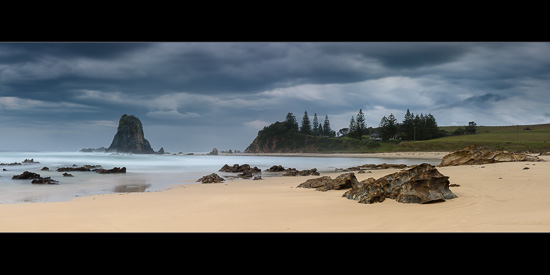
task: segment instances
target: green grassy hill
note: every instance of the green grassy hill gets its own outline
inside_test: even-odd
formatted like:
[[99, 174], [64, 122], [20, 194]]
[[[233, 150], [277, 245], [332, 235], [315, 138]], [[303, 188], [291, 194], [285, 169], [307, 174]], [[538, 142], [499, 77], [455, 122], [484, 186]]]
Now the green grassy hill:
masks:
[[[403, 141], [399, 140], [383, 141], [375, 141], [366, 136], [361, 140], [346, 137], [332, 138], [327, 138], [308, 136], [294, 132], [288, 132], [282, 122], [276, 122], [258, 133], [257, 137], [246, 150], [246, 152], [280, 152], [329, 153], [356, 153], [379, 152], [404, 152], [427, 151], [455, 151], [473, 145], [490, 150], [504, 150], [512, 152], [550, 152], [550, 124], [507, 126], [477, 126], [477, 134], [451, 136], [421, 141]], [[439, 128], [451, 134], [460, 126], [443, 126]]]
[[[550, 151], [550, 124], [539, 124], [537, 125], [499, 126], [477, 126], [477, 133], [471, 135], [449, 136], [425, 141], [407, 142], [402, 142], [393, 146], [391, 151], [449, 151], [461, 149], [470, 145], [474, 145], [483, 147], [493, 150], [504, 150], [514, 152], [528, 151], [535, 152]], [[439, 128], [451, 133], [456, 130], [459, 126], [444, 126]]]

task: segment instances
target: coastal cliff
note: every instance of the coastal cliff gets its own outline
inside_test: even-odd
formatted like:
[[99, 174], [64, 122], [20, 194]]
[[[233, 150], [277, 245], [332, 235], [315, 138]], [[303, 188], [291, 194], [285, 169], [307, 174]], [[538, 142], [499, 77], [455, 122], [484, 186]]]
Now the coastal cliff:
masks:
[[111, 144], [107, 149], [106, 152], [120, 152], [142, 154], [151, 154], [155, 153], [147, 139], [145, 139], [142, 124], [140, 120], [136, 117], [132, 115], [128, 115], [124, 114], [120, 119], [118, 128], [116, 133]]
[[246, 153], [308, 153], [331, 152], [361, 152], [372, 148], [378, 144], [367, 141], [360, 141], [356, 139], [344, 138], [332, 138], [306, 135], [291, 129], [287, 122], [280, 122], [278, 121], [270, 125], [259, 131], [257, 136], [245, 150]]

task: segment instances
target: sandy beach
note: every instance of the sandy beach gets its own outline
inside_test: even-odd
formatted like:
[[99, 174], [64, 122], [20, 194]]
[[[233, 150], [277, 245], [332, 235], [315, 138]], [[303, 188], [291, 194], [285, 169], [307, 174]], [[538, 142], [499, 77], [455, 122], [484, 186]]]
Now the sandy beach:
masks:
[[[461, 186], [450, 188], [459, 198], [431, 204], [402, 204], [390, 199], [374, 204], [363, 204], [341, 197], [345, 190], [335, 190], [324, 192], [295, 187], [301, 183], [316, 176], [274, 177], [258, 181], [246, 180], [236, 180], [215, 184], [192, 184], [180, 185], [168, 190], [156, 192], [107, 194], [76, 198], [70, 201], [58, 202], [15, 204], [0, 204], [0, 232], [7, 232], [546, 232], [550, 231], [550, 157], [542, 156], [547, 162], [512, 162], [473, 166], [437, 167], [440, 172], [449, 177], [450, 182]], [[376, 155], [388, 157], [442, 158], [446, 153], [387, 153]], [[370, 177], [378, 178], [399, 170], [387, 169], [356, 175], [359, 181]], [[340, 172], [320, 174], [336, 177]]]

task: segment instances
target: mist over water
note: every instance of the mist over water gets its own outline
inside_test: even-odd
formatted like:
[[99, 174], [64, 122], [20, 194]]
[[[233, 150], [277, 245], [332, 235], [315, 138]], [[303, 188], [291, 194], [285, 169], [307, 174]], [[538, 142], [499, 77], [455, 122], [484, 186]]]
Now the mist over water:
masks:
[[[175, 185], [184, 184], [201, 184], [196, 182], [198, 178], [211, 173], [216, 173], [222, 176], [236, 176], [232, 173], [217, 172], [223, 165], [246, 164], [259, 167], [262, 171], [274, 165], [281, 165], [287, 168], [295, 168], [299, 170], [317, 168], [319, 172], [332, 172], [337, 168], [346, 168], [366, 164], [419, 164], [425, 162], [438, 165], [438, 160], [416, 159], [394, 159], [345, 157], [247, 156], [231, 155], [227, 156], [193, 155], [152, 155], [130, 154], [91, 153], [75, 152], [0, 152], [0, 163], [21, 163], [26, 159], [32, 159], [38, 163], [9, 166], [5, 165], [0, 165], [5, 171], [0, 170], [0, 203], [46, 202], [70, 200], [78, 196], [83, 196], [108, 193], [125, 192], [148, 192], [165, 190]], [[65, 177], [55, 169], [62, 167], [73, 167], [87, 165], [101, 165], [103, 169], [111, 169], [115, 167], [126, 167], [126, 174], [99, 174], [95, 172], [69, 171], [74, 177]], [[55, 185], [32, 184], [30, 180], [18, 180], [12, 179], [12, 175], [19, 175], [25, 171], [37, 173], [44, 177], [49, 177], [60, 182]], [[281, 174], [263, 172], [262, 177], [276, 176]], [[48, 167], [50, 171], [41, 171], [42, 167]]]

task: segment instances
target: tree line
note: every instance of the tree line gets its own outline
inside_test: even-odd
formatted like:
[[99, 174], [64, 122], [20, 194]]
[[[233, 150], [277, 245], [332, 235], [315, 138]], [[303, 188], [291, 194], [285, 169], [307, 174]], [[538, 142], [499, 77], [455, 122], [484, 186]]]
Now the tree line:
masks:
[[[394, 115], [384, 116], [381, 120], [377, 128], [367, 127], [364, 114], [361, 108], [357, 115], [351, 117], [350, 123], [348, 128], [343, 128], [338, 131], [338, 136], [343, 137], [345, 136], [361, 140], [364, 135], [370, 135], [385, 141], [394, 139], [414, 141], [431, 139], [441, 137], [447, 135], [446, 131], [439, 129], [435, 117], [429, 113], [425, 115], [422, 113], [416, 115], [407, 110], [402, 122], [398, 122]], [[331, 129], [328, 115], [325, 115], [325, 119], [323, 123], [319, 123], [316, 112], [314, 116], [312, 125], [306, 110], [302, 118], [301, 125], [298, 125], [297, 119], [292, 113], [288, 113], [285, 121], [287, 129], [307, 135], [326, 137], [336, 137], [337, 133]], [[476, 124], [472, 120], [463, 132], [468, 133], [475, 133]], [[452, 134], [462, 134], [460, 130]]]

